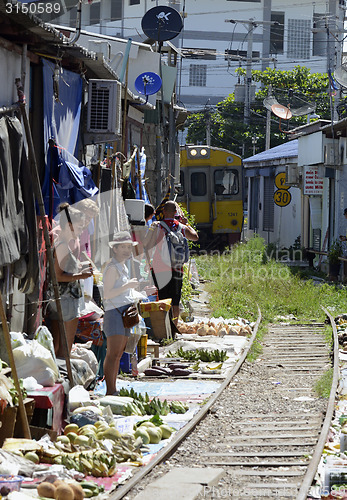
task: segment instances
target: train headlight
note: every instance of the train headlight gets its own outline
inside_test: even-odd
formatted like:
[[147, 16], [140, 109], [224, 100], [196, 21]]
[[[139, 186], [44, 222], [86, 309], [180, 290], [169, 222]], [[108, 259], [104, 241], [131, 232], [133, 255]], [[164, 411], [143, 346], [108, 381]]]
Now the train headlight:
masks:
[[238, 222], [236, 219], [232, 219], [231, 222], [232, 225], [235, 226], [239, 223]]
[[210, 148], [203, 146], [193, 146], [191, 147], [187, 147], [187, 156], [188, 158], [196, 160], [200, 158], [202, 159], [206, 159], [210, 158]]

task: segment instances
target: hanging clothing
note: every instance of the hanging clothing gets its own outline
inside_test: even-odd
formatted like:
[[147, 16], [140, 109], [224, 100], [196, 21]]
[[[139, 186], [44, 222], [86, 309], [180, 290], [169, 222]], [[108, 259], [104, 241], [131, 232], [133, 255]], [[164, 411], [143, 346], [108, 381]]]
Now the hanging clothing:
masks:
[[21, 124], [17, 118], [3, 117], [0, 120], [0, 267], [13, 263], [19, 260], [22, 254], [28, 253], [28, 234], [25, 222], [24, 206], [19, 178], [23, 140], [23, 136]]

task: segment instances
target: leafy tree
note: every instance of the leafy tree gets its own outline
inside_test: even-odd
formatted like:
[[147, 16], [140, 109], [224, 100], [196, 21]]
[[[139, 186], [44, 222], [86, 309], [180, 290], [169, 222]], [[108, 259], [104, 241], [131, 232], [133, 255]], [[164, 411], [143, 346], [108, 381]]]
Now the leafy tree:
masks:
[[[191, 115], [188, 119], [188, 129], [187, 142], [194, 143], [206, 143], [206, 120], [210, 118], [211, 130], [211, 145], [231, 150], [246, 158], [253, 154], [252, 138], [257, 137], [256, 147], [259, 152], [265, 149], [265, 134], [267, 110], [263, 104], [263, 100], [268, 94], [268, 90], [270, 86], [274, 95], [279, 102], [297, 106], [306, 101], [316, 103], [316, 113], [323, 119], [331, 120], [329, 85], [328, 74], [312, 73], [307, 67], [297, 66], [292, 70], [286, 71], [268, 68], [264, 71], [252, 70], [252, 81], [261, 83], [261, 88], [256, 94], [255, 102], [251, 106], [250, 125], [243, 124], [244, 104], [235, 102], [234, 93], [230, 94], [222, 101], [217, 104], [216, 109], [212, 112], [208, 110]], [[280, 130], [288, 131], [298, 126], [305, 124], [308, 116], [293, 117], [288, 121], [282, 121], [280, 129], [278, 118], [272, 114], [271, 119], [271, 148], [287, 140], [287, 134]], [[247, 72], [240, 68], [235, 72], [244, 78]]]

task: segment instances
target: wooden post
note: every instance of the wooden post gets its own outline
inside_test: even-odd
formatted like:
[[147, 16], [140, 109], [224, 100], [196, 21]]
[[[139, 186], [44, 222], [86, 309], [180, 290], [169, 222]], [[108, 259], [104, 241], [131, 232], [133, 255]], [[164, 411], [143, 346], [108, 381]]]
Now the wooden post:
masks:
[[2, 324], [5, 342], [9, 359], [11, 369], [11, 373], [18, 396], [19, 411], [22, 419], [23, 425], [23, 430], [24, 438], [31, 439], [31, 435], [29, 425], [25, 408], [21, 391], [17, 373], [11, 345], [11, 340], [6, 316], [3, 304], [3, 297], [0, 291], [0, 319]]
[[71, 388], [74, 384], [72, 374], [69, 351], [62, 313], [58, 283], [54, 267], [53, 251], [51, 245], [47, 226], [45, 220], [46, 217], [39, 177], [34, 147], [29, 121], [27, 116], [24, 98], [24, 93], [22, 96], [22, 87], [19, 79], [15, 80], [17, 88], [19, 100], [19, 106], [23, 120], [26, 137], [28, 145], [29, 161], [34, 192], [36, 197], [39, 209], [39, 214], [42, 221], [45, 242], [50, 272], [50, 276], [52, 280], [57, 309], [60, 336], [64, 351], [68, 377], [70, 382]]

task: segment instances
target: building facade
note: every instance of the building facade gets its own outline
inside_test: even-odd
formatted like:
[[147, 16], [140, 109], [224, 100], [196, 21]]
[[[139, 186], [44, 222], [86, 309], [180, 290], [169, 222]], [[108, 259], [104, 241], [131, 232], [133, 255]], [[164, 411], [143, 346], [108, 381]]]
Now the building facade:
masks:
[[[324, 72], [339, 65], [341, 54], [345, 0], [328, 0], [324, 2], [313, 2], [309, 0], [285, 3], [278, 0], [186, 0], [104, 0], [99, 3], [95, 1], [89, 5], [83, 5], [82, 16], [82, 27], [91, 31], [127, 39], [129, 37], [136, 41], [145, 42], [147, 38], [141, 28], [142, 17], [151, 8], [160, 5], [168, 5], [180, 12], [184, 20], [184, 27], [179, 36], [171, 41], [179, 48], [182, 58], [178, 67], [177, 90], [177, 99], [188, 109], [202, 109], [207, 105], [215, 105], [235, 90], [235, 84], [244, 82], [238, 80], [235, 70], [239, 67], [263, 70], [267, 67], [289, 70], [298, 65], [308, 66], [312, 72]], [[60, 24], [74, 26], [77, 8], [73, 8], [55, 21]]]

